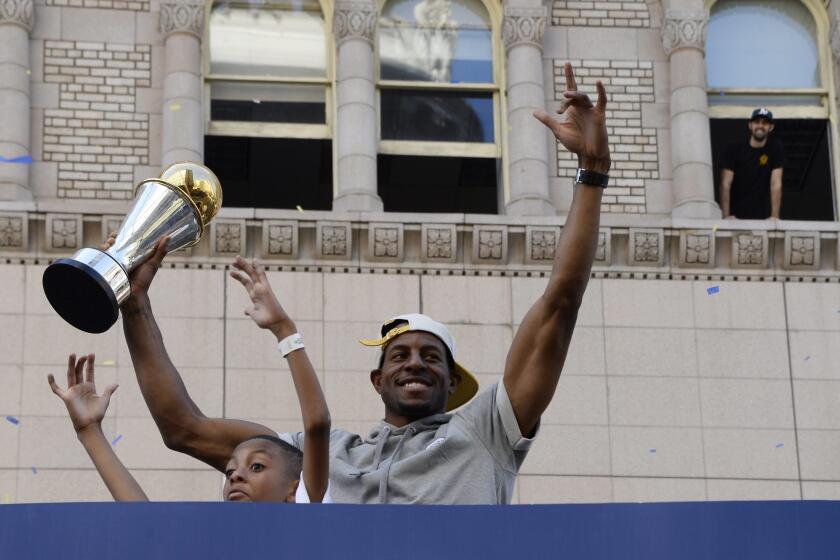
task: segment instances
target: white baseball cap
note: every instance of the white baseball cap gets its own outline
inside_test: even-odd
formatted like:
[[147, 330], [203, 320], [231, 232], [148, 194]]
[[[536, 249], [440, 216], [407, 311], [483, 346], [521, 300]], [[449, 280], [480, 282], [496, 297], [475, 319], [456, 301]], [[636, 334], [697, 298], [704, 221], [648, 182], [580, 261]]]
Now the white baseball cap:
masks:
[[[379, 338], [359, 340], [365, 346], [378, 346], [383, 352], [385, 346], [395, 337], [406, 332], [415, 331], [423, 331], [434, 335], [442, 341], [449, 351], [455, 363], [455, 370], [461, 375], [461, 380], [456, 389], [448, 398], [446, 405], [446, 410], [451, 411], [461, 406], [473, 398], [478, 390], [478, 381], [472, 374], [457, 362], [456, 358], [454, 338], [446, 326], [423, 314], [406, 314], [389, 319], [382, 326]], [[376, 368], [380, 367], [381, 354], [377, 359]]]

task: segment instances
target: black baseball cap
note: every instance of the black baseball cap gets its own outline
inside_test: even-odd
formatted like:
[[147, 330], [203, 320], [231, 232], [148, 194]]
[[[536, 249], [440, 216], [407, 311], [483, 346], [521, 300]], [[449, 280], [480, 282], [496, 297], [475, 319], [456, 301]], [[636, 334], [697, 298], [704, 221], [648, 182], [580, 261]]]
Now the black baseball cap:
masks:
[[750, 121], [753, 121], [759, 118], [764, 118], [773, 123], [774, 121], [773, 113], [764, 107], [759, 107], [753, 111], [751, 116]]

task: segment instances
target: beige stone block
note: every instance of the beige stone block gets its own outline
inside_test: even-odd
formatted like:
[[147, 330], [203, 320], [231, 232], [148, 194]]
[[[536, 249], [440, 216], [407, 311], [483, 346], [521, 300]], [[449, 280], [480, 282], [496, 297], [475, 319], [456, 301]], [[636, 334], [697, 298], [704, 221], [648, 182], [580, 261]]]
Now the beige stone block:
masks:
[[371, 383], [369, 373], [364, 371], [326, 371], [325, 376], [324, 389], [334, 427], [344, 427], [348, 420], [373, 424], [384, 417], [384, 404]]
[[[814, 381], [794, 380], [794, 391], [796, 407], [796, 426], [800, 429], [835, 429], [840, 430], [840, 391], [840, 381]], [[840, 479], [840, 469], [838, 469], [838, 479]]]
[[504, 373], [505, 363], [512, 340], [512, 328], [507, 326], [449, 324], [449, 328], [456, 341], [456, 360], [473, 373], [481, 373], [500, 374]]
[[[68, 418], [66, 407], [60, 398], [53, 394], [47, 382], [47, 374], [52, 373], [55, 377], [57, 384], [63, 389], [67, 389], [66, 360], [64, 364], [58, 365], [23, 365], [21, 404], [21, 414], [28, 416], [56, 416], [64, 419]], [[109, 385], [116, 382], [116, 368], [95, 364], [95, 379], [97, 390], [99, 394]], [[116, 415], [116, 404], [113, 398], [106, 413], [106, 417], [112, 417]]]
[[697, 372], [696, 348], [694, 330], [690, 329], [605, 328], [607, 374], [612, 375], [679, 376], [695, 376]]
[[[223, 319], [183, 318], [159, 318], [157, 322], [169, 357], [176, 368], [194, 367], [207, 368], [218, 368], [223, 366], [224, 342]], [[119, 353], [117, 361], [118, 365], [131, 364], [131, 358], [124, 338], [120, 332], [119, 343]], [[117, 331], [115, 326], [110, 332]]]
[[[513, 314], [513, 323], [519, 325], [527, 312], [543, 294], [548, 284], [548, 278], [525, 278], [517, 277], [511, 279]], [[578, 315], [576, 326], [603, 326], [602, 295], [602, 280], [590, 279]]]
[[796, 331], [789, 332], [792, 374], [795, 379], [813, 379], [840, 380], [840, 339], [840, 332]]
[[421, 288], [423, 293], [424, 313], [443, 323], [511, 324], [511, 279], [504, 277], [433, 276], [421, 276]]
[[788, 320], [791, 329], [802, 330], [825, 330], [840, 331], [840, 284], [834, 283], [821, 284], [811, 283], [787, 283], [782, 286], [786, 293]]
[[542, 416], [542, 424], [583, 425], [608, 425], [606, 378], [601, 376], [582, 376], [563, 374], [560, 379], [552, 401]]
[[603, 283], [604, 305], [604, 318], [606, 326], [671, 327], [694, 327], [694, 319], [692, 311], [691, 282], [683, 281], [634, 280], [604, 279]]
[[576, 327], [572, 339], [563, 368], [563, 375], [605, 375], [606, 371], [604, 329], [599, 327]]
[[325, 322], [323, 327], [324, 331], [323, 339], [326, 343], [323, 348], [323, 370], [340, 370], [363, 371], [368, 372], [377, 366], [377, 360], [381, 353], [379, 347], [368, 347], [361, 344], [359, 339], [377, 337], [381, 327], [381, 323], [333, 322]]
[[701, 379], [700, 384], [704, 426], [720, 428], [773, 428], [792, 429], [794, 425], [793, 409], [789, 380]]
[[787, 336], [786, 331], [713, 329], [698, 329], [696, 332], [698, 367], [700, 377], [777, 378], [789, 378]]
[[520, 475], [517, 484], [520, 504], [551, 504], [574, 503], [607, 503], [611, 501], [611, 479], [607, 477], [581, 476], [554, 476]]
[[649, 478], [615, 477], [613, 481], [614, 502], [675, 502], [702, 501], [706, 500], [706, 480], [699, 478]]
[[[324, 315], [324, 275], [320, 273], [292, 272], [281, 272], [271, 271], [266, 273], [273, 290], [284, 309], [294, 321], [307, 320], [322, 320]], [[251, 305], [246, 291], [239, 282], [228, 276], [226, 281], [227, 299], [226, 313], [228, 317], [245, 317], [244, 312]], [[344, 278], [356, 275], [339, 275]]]
[[614, 427], [610, 429], [613, 474], [617, 476], [691, 477], [704, 477], [703, 451], [701, 430], [697, 428], [631, 427]]
[[566, 59], [568, 55], [567, 38], [567, 29], [555, 26], [546, 26], [543, 38], [543, 56], [548, 59]]
[[188, 455], [168, 449], [164, 444], [160, 433], [152, 418], [118, 418], [115, 427], [110, 433], [106, 432], [110, 439], [122, 436], [115, 446], [116, 452], [127, 468], [134, 469], [187, 469], [194, 470], [204, 468], [204, 464]]
[[635, 29], [611, 28], [574, 27], [567, 30], [568, 36], [568, 56], [573, 59], [596, 60], [638, 60], [637, 33]]
[[837, 459], [840, 455], [840, 430], [811, 430], [799, 429], [797, 434], [799, 449], [799, 457], [802, 479], [819, 480], [830, 480], [835, 481], [840, 480], [840, 470]]
[[0, 417], [4, 417], [7, 415], [17, 416], [21, 410], [22, 386], [23, 383], [21, 367], [16, 365], [0, 365], [0, 385], [3, 389], [0, 393]]
[[[80, 354], [94, 353], [98, 364], [117, 360], [117, 339], [120, 328], [117, 324], [107, 332], [93, 336], [76, 329], [68, 324], [56, 314], [51, 315], [27, 315], [22, 329], [18, 326], [18, 333], [23, 332], [23, 363], [52, 365], [65, 364], [70, 353]], [[3, 328], [0, 328], [1, 332], [10, 332]]]
[[708, 499], [714, 501], [791, 500], [801, 500], [799, 481], [724, 479], [708, 479]]
[[24, 312], [25, 267], [22, 265], [0, 265], [0, 300], [0, 313], [20, 314]]
[[26, 265], [24, 268], [25, 272], [24, 303], [27, 315], [38, 314], [55, 315], [55, 312], [47, 300], [43, 290], [42, 281], [42, 277], [47, 265]]
[[228, 368], [225, 377], [225, 413], [227, 417], [240, 419], [267, 418], [289, 419], [293, 420], [302, 418], [299, 402], [288, 366], [284, 365], [275, 369], [240, 369]]
[[[209, 417], [221, 417], [223, 413], [223, 398], [224, 394], [223, 383], [224, 374], [222, 368], [179, 368], [178, 371], [191, 398], [202, 412]], [[133, 367], [130, 365], [117, 368], [117, 376], [119, 387], [112, 400], [112, 404], [119, 418], [128, 418], [132, 417], [149, 418], [150, 412], [140, 390]]]
[[[100, 42], [111, 43], [132, 43], [134, 39], [135, 19], [135, 13], [127, 11], [103, 9], [79, 8], [70, 8], [64, 7], [61, 12], [61, 39], [68, 40], [89, 41], [93, 38]], [[126, 34], [126, 30], [133, 31]]]
[[138, 44], [162, 44], [163, 40], [163, 36], [160, 29], [160, 13], [155, 10], [148, 12], [137, 12], [136, 17], [136, 29], [135, 42]]
[[[92, 467], [89, 457], [78, 440], [69, 417], [65, 413], [65, 417], [43, 417], [27, 416], [21, 418], [18, 466], [23, 469], [37, 468], [80, 469]], [[114, 419], [107, 418], [102, 421], [102, 428], [106, 438], [112, 438], [114, 430]]]
[[693, 378], [633, 377], [613, 377], [608, 379], [609, 417], [611, 425], [654, 426], [676, 426], [687, 427], [700, 426], [701, 418], [697, 380]]
[[0, 363], [15, 364], [20, 364], [24, 355], [24, 335], [23, 330], [26, 318], [22, 315], [0, 315], [0, 343]]
[[19, 443], [20, 433], [28, 419], [22, 419], [17, 415], [13, 415], [20, 421], [16, 425], [9, 422], [5, 419], [6, 414], [3, 414], [2, 421], [0, 425], [0, 447], [3, 451], [0, 455], [0, 468], [12, 468], [17, 467], [18, 463]]
[[707, 476], [719, 478], [798, 479], [796, 448], [796, 442], [793, 430], [773, 429], [721, 429], [705, 428], [704, 433], [704, 442]]
[[221, 473], [209, 468], [205, 471], [188, 470], [184, 471], [168, 471], [133, 469], [132, 474], [151, 501], [177, 501], [181, 502], [222, 501], [222, 491], [224, 479]]
[[0, 469], [0, 504], [11, 504], [17, 502], [17, 483], [18, 473], [17, 469], [8, 469], [4, 470]]
[[[390, 318], [401, 314], [418, 312], [420, 305], [419, 301], [420, 285], [419, 276], [364, 274], [327, 274], [324, 278], [323, 298], [324, 302], [324, 318], [329, 321], [368, 321], [380, 324]], [[447, 294], [429, 294], [428, 298], [437, 297], [447, 299]]]
[[[714, 282], [696, 281], [692, 287], [696, 327], [705, 328], [779, 329], [785, 329], [785, 309], [781, 283], [759, 282]], [[718, 293], [708, 294], [707, 289], [718, 285], [720, 289]]]
[[49, 503], [72, 502], [107, 502], [112, 501], [112, 497], [97, 471], [92, 469], [71, 469], [41, 470], [34, 474], [27, 469], [20, 471], [18, 478], [18, 503]]
[[840, 500], [840, 482], [803, 481], [802, 482], [802, 499], [807, 500]]
[[[261, 329], [249, 319], [229, 319], [226, 323], [226, 343], [227, 349], [225, 358], [227, 367], [252, 369], [257, 368], [275, 369], [286, 368], [286, 361], [277, 348], [278, 340], [270, 331]], [[323, 323], [316, 321], [297, 321], [296, 325], [306, 345], [305, 351], [316, 370], [322, 369], [323, 363]]]
[[156, 317], [219, 318], [224, 315], [224, 281], [225, 272], [221, 270], [175, 269], [162, 268], [158, 272], [150, 290], [150, 298]]
[[669, 59], [663, 48], [660, 30], [655, 28], [649, 28], [647, 29], [640, 29], [637, 31], [639, 55], [639, 60], [652, 61], [668, 61]]
[[524, 474], [555, 475], [601, 475], [606, 476], [610, 474], [610, 449], [608, 428], [593, 426], [571, 426], [543, 425], [540, 429], [537, 437], [520, 472]]

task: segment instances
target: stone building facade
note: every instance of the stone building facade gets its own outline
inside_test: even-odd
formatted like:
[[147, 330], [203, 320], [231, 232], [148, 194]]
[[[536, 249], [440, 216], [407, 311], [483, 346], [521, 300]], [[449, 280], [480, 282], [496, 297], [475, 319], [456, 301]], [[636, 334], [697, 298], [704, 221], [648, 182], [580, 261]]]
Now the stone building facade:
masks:
[[[422, 311], [452, 325], [463, 361], [486, 385], [499, 378], [516, 327], [544, 286], [570, 204], [575, 163], [531, 116], [534, 107], [556, 105], [563, 90], [562, 64], [574, 63], [582, 90], [591, 92], [599, 78], [607, 85], [614, 182], [605, 194], [596, 263], [560, 385], [517, 485], [518, 503], [755, 499], [840, 499], [840, 421], [835, 404], [840, 393], [840, 227], [835, 221], [723, 221], [715, 199], [704, 51], [710, 4], [698, 0], [488, 1], [502, 74], [497, 104], [501, 210], [497, 215], [385, 212], [377, 188], [378, 125], [377, 20], [383, 4], [365, 0], [322, 2], [331, 52], [329, 134], [333, 144], [334, 197], [331, 211], [224, 207], [199, 246], [169, 256], [151, 296], [169, 351], [195, 400], [206, 414], [257, 420], [281, 431], [297, 429], [299, 414], [290, 380], [273, 344], [242, 315], [246, 298], [225, 273], [235, 254], [259, 257], [304, 336], [325, 390], [335, 425], [364, 432], [381, 416], [381, 404], [367, 382], [372, 353], [355, 341], [376, 331], [378, 322], [401, 312]], [[120, 327], [95, 337], [76, 332], [57, 317], [44, 298], [39, 278], [48, 262], [97, 243], [121, 222], [136, 184], [177, 160], [203, 161], [207, 124], [206, 39], [208, 4], [201, 0], [6, 0], [0, 6], [0, 248], [0, 415], [10, 418], [0, 424], [0, 495], [4, 502], [103, 500], [108, 494], [75, 438], [62, 406], [46, 386], [46, 373], [60, 373], [69, 352], [96, 352], [101, 383], [120, 382], [104, 425], [118, 453], [154, 500], [217, 500], [220, 475], [164, 447], [138, 390]], [[803, 0], [818, 22], [830, 77], [840, 54], [839, 10], [828, 0]], [[833, 136], [837, 136], [833, 77], [824, 87]]]

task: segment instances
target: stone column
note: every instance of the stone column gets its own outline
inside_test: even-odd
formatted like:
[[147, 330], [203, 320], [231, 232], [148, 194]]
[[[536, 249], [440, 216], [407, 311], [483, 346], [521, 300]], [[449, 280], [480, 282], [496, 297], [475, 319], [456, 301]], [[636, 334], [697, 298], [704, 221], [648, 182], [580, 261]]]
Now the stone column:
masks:
[[29, 190], [29, 173], [31, 158], [30, 147], [30, 77], [29, 34], [34, 24], [34, 0], [5, 0], [0, 3], [0, 155], [8, 160], [17, 160], [17, 163], [0, 162], [0, 200], [31, 200], [32, 196]]
[[382, 211], [383, 205], [377, 191], [377, 145], [375, 97], [375, 76], [374, 37], [378, 15], [376, 3], [370, 0], [338, 0], [335, 5], [333, 31], [336, 43], [337, 95], [337, 105], [334, 140], [337, 157], [337, 178], [333, 209], [340, 211]]
[[714, 185], [704, 52], [709, 16], [704, 9], [683, 10], [667, 9], [661, 31], [664, 49], [670, 58], [671, 98], [671, 142], [674, 202], [672, 213], [673, 217], [712, 218], [721, 218], [721, 211], [714, 199]]
[[511, 2], [505, 4], [502, 35], [506, 50], [508, 149], [508, 160], [509, 198], [506, 204], [506, 213], [512, 215], [556, 215], [556, 210], [550, 201], [548, 174], [548, 150], [545, 127], [533, 117], [533, 110], [543, 106], [545, 97], [542, 61], [542, 39], [546, 22], [546, 10], [545, 6], [529, 7], [516, 6]]
[[163, 86], [163, 97], [161, 153], [163, 167], [181, 161], [203, 162], [204, 133], [202, 98], [201, 40], [204, 28], [205, 4], [203, 0], [161, 0], [160, 24], [165, 43], [165, 72]]

